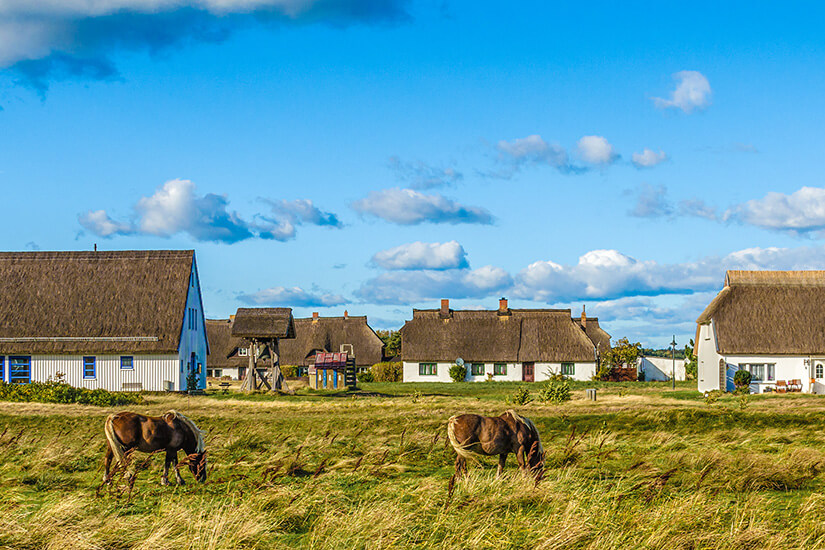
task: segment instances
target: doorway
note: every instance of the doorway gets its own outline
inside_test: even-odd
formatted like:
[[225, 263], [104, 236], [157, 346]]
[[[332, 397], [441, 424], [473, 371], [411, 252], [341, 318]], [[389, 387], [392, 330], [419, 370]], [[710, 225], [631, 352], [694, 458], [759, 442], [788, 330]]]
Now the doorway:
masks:
[[534, 373], [535, 365], [532, 361], [523, 363], [522, 376], [522, 380], [526, 382], [534, 382]]

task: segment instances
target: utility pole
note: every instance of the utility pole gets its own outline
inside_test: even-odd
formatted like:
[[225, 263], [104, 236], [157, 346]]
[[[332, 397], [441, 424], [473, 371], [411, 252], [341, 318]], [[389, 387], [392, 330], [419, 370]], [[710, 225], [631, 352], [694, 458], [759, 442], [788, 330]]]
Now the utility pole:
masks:
[[675, 335], [673, 335], [673, 339], [671, 343], [672, 353], [672, 389], [675, 390], [675, 348], [677, 344], [675, 339]]

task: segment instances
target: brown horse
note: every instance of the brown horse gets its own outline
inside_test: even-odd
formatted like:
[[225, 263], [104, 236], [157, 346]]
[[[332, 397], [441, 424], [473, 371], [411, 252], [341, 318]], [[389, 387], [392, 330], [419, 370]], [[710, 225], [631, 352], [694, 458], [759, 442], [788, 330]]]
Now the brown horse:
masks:
[[150, 417], [131, 412], [123, 412], [107, 416], [104, 427], [108, 446], [104, 462], [104, 483], [111, 482], [110, 466], [114, 458], [115, 465], [126, 464], [126, 452], [133, 449], [148, 453], [165, 450], [166, 454], [162, 478], [162, 485], [168, 485], [168, 474], [170, 465], [174, 465], [176, 478], [178, 485], [184, 485], [184, 481], [177, 468], [177, 454], [181, 449], [187, 454], [189, 469], [199, 482], [205, 482], [207, 464], [203, 436], [201, 430], [189, 419], [176, 411], [172, 410], [159, 417]]
[[449, 419], [447, 431], [450, 442], [457, 454], [454, 471], [458, 475], [466, 471], [466, 459], [474, 459], [473, 454], [489, 456], [499, 455], [497, 475], [502, 475], [508, 453], [515, 453], [520, 469], [540, 478], [544, 467], [544, 453], [538, 432], [532, 421], [519, 415], [515, 411], [509, 410], [497, 417], [488, 417], [472, 414], [455, 415]]

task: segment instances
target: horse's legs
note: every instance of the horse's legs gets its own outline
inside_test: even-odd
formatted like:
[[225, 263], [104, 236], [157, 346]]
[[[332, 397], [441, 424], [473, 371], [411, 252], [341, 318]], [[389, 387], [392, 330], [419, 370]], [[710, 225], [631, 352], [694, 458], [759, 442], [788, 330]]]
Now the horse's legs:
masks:
[[503, 453], [499, 455], [499, 459], [497, 473], [497, 477], [500, 477], [503, 473], [505, 466], [507, 455], [507, 453]]
[[455, 475], [460, 476], [467, 472], [466, 463], [465, 458], [457, 454], [455, 462]]
[[110, 469], [111, 463], [113, 459], [114, 455], [111, 449], [107, 443], [106, 453], [104, 460], [104, 468], [103, 483], [107, 484], [111, 482]]
[[165, 456], [162, 476], [161, 483], [162, 486], [168, 486], [169, 484], [168, 479], [168, 475], [170, 463], [172, 459], [170, 457], [170, 451], [167, 451]]
[[178, 468], [178, 454], [177, 450], [174, 451], [170, 450], [166, 452], [168, 457], [171, 453], [171, 462], [175, 470], [176, 481], [178, 485], [185, 485], [185, 481], [182, 477]]
[[520, 445], [517, 450], [515, 454], [516, 454], [516, 458], [519, 465], [520, 469], [526, 469], [526, 457], [524, 445]]

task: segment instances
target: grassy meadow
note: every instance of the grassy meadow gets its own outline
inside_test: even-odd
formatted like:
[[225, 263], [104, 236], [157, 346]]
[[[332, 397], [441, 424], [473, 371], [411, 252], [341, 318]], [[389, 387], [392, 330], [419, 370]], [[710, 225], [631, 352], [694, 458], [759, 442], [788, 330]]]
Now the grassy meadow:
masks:
[[825, 399], [817, 396], [790, 395], [726, 397], [708, 405], [688, 382], [673, 392], [667, 383], [599, 384], [599, 401], [585, 401], [583, 389], [595, 384], [574, 384], [573, 400], [559, 406], [532, 402], [516, 408], [537, 423], [547, 454], [547, 472], [540, 484], [518, 473], [511, 455], [504, 477], [495, 478], [495, 458], [482, 459], [463, 480], [450, 484], [455, 453], [446, 444], [446, 418], [460, 411], [494, 415], [513, 407], [505, 402], [519, 383], [374, 384], [354, 393], [301, 390], [295, 397], [214, 392], [206, 396], [148, 395], [130, 410], [156, 415], [170, 409], [180, 410], [207, 431], [209, 474], [207, 484], [197, 484], [183, 465], [184, 487], [159, 485], [163, 456], [135, 455], [133, 484], [121, 477], [112, 487], [100, 487], [105, 442], [102, 428], [105, 415], [120, 410], [92, 406], [0, 402], [0, 548], [29, 549], [422, 548], [825, 548]]

